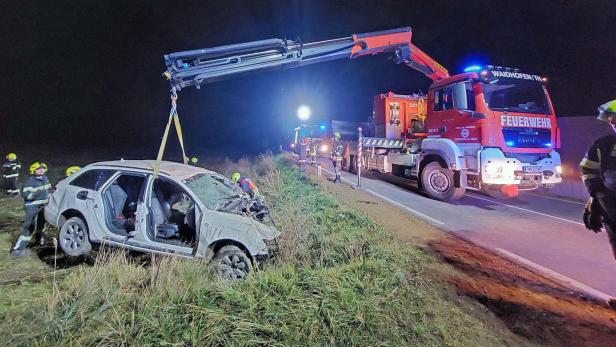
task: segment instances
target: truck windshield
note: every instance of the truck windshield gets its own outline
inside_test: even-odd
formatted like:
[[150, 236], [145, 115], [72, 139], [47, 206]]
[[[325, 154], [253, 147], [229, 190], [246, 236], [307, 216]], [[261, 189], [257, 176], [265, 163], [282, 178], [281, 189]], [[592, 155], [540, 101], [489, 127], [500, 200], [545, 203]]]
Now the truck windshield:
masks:
[[515, 79], [502, 78], [490, 83], [482, 82], [481, 84], [487, 106], [492, 110], [517, 112], [539, 114], [549, 114], [550, 110], [546, 95], [546, 92], [542, 84], [534, 81], [530, 81]]

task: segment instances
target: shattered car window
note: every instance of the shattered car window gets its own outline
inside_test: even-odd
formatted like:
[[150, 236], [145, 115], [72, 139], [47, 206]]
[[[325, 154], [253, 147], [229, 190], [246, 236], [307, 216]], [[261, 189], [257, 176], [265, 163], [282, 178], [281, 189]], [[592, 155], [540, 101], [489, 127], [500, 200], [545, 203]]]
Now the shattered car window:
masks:
[[188, 187], [204, 204], [208, 209], [217, 210], [225, 209], [224, 208], [242, 195], [238, 188], [231, 182], [226, 180], [222, 177], [208, 174], [198, 174], [184, 181], [184, 182]]

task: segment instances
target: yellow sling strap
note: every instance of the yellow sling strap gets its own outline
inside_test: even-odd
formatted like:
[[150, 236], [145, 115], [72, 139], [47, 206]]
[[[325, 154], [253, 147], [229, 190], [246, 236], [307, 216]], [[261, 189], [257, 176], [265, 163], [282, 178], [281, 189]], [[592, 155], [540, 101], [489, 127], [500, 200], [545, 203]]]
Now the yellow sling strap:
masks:
[[153, 174], [153, 178], [156, 179], [158, 175], [160, 170], [160, 166], [164, 153], [172, 120], [174, 121], [175, 126], [182, 152], [183, 159], [183, 163], [186, 164], [188, 163], [188, 159], [185, 152], [183, 141], [183, 137], [178, 113], [177, 112], [177, 94], [174, 88], [171, 92], [171, 108], [168, 121], [163, 136], [159, 149], [155, 165]]

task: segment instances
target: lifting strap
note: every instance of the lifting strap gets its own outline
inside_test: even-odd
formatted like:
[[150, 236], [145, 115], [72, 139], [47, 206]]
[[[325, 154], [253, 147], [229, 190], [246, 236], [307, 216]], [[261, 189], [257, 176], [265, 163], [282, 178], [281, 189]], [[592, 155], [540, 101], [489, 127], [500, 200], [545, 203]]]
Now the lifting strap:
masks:
[[182, 151], [183, 161], [184, 164], [188, 164], [188, 158], [185, 153], [182, 131], [177, 110], [177, 98], [178, 98], [175, 87], [171, 91], [171, 109], [169, 114], [169, 118], [165, 130], [159, 149], [155, 165], [153, 174], [153, 178], [156, 179], [160, 170], [160, 166], [164, 153], [167, 141], [170, 128], [172, 121], [174, 122], [177, 134]]

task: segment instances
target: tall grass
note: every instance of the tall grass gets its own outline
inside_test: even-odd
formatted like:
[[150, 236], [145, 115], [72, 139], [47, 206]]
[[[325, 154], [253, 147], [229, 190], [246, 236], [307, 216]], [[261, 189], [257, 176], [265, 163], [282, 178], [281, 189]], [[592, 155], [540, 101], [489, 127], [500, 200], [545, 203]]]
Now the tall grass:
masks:
[[272, 205], [273, 214], [282, 232], [279, 257], [271, 265], [240, 282], [217, 281], [208, 266], [202, 262], [164, 257], [147, 266], [123, 252], [100, 252], [95, 265], [82, 267], [61, 281], [58, 293], [51, 293], [43, 300], [34, 301], [29, 326], [12, 326], [5, 332], [13, 343], [29, 345], [296, 345], [493, 345], [499, 342], [486, 328], [485, 324], [446, 301], [425, 271], [425, 265], [433, 260], [417, 249], [403, 246], [366, 217], [343, 206], [283, 160], [265, 156], [245, 169], [258, 177], [258, 184]]

